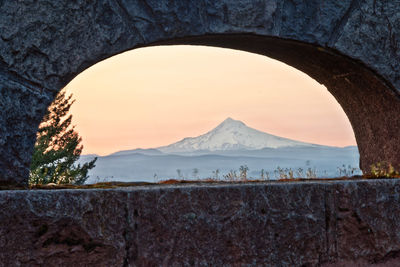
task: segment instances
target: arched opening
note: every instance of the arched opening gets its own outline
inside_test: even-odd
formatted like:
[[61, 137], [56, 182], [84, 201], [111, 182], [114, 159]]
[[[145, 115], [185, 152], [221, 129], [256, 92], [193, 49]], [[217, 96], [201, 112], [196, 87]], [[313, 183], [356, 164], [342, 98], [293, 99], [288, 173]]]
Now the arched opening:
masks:
[[[296, 41], [255, 35], [232, 34], [228, 35], [210, 35], [173, 39], [153, 43], [145, 46], [185, 44], [202, 45], [229, 48], [251, 52], [267, 56], [285, 63], [305, 73], [325, 86], [336, 99], [346, 113], [353, 128], [360, 154], [360, 168], [365, 173], [370, 173], [372, 165], [379, 163], [389, 164], [398, 170], [399, 162], [399, 140], [397, 121], [392, 119], [397, 117], [399, 113], [399, 99], [398, 92], [382, 78], [361, 63], [353, 60], [333, 50]], [[76, 71], [62, 77], [60, 85], [64, 86], [80, 72], [98, 62], [117, 53], [110, 52], [98, 56], [84, 62]], [[18, 170], [18, 181], [26, 181], [27, 169]], [[32, 145], [29, 150], [33, 148], [34, 133], [29, 132], [28, 137]], [[12, 167], [6, 166], [5, 171], [10, 174], [5, 175], [6, 180], [10, 177]], [[39, 125], [39, 116], [29, 122]], [[49, 103], [47, 99], [41, 101], [39, 107], [44, 107], [43, 103]], [[20, 160], [27, 166], [25, 159], [29, 159], [28, 155]], [[55, 91], [51, 92], [55, 97]]]
[[[91, 70], [96, 69], [89, 80], [80, 83], [72, 81], [69, 86], [77, 98], [80, 112], [85, 116], [79, 124], [95, 124], [95, 132], [91, 136], [93, 143], [105, 145], [108, 139], [101, 133], [116, 131], [125, 132], [109, 138], [108, 142], [114, 144], [120, 142], [128, 135], [131, 139], [125, 141], [122, 147], [114, 147], [109, 150], [93, 150], [91, 146], [84, 152], [106, 155], [122, 150], [133, 150], [137, 148], [156, 148], [168, 145], [186, 137], [192, 137], [203, 134], [222, 121], [227, 117], [232, 117], [243, 121], [253, 128], [279, 136], [315, 144], [337, 146], [355, 145], [354, 139], [348, 137], [347, 141], [340, 142], [320, 137], [334, 131], [341, 133], [337, 128], [343, 127], [342, 131], [353, 132], [343, 112], [326, 88], [309, 78], [303, 84], [299, 76], [307, 76], [284, 64], [263, 56], [242, 52], [235, 50], [239, 55], [225, 66], [217, 61], [228, 60], [226, 56], [218, 59], [218, 53], [212, 53], [200, 55], [205, 60], [192, 63], [198, 65], [208, 65], [208, 69], [219, 63], [213, 72], [200, 67], [186, 66], [194, 72], [200, 73], [203, 78], [188, 76], [188, 72], [174, 77], [174, 72], [184, 72], [183, 68], [169, 70], [168, 61], [150, 61], [132, 56], [119, 65], [119, 69], [114, 80], [101, 79], [113, 70], [97, 63]], [[212, 171], [217, 169], [221, 171], [220, 175], [227, 174], [230, 170], [246, 164], [250, 166], [252, 177], [258, 178], [260, 171], [264, 169], [270, 173], [278, 166], [296, 169], [301, 167], [305, 169], [311, 164], [315, 167], [314, 159], [320, 157], [326, 157], [330, 149], [326, 148], [319, 151], [295, 150], [289, 150], [285, 152], [281, 150], [266, 152], [255, 151], [244, 154], [230, 150], [231, 158], [233, 153], [247, 158], [253, 156], [258, 157], [258, 164], [264, 156], [264, 165], [258, 165], [247, 159], [240, 163], [238, 158], [236, 162], [237, 166], [231, 164], [221, 165], [222, 160], [210, 169], [205, 170], [200, 158], [196, 158], [198, 166], [181, 159], [181, 163], [172, 166], [172, 172], [163, 172], [162, 166], [156, 166], [148, 159], [149, 170], [131, 179], [153, 179], [153, 174], [163, 178], [172, 178], [176, 176], [175, 170], [182, 170], [182, 176], [191, 177], [191, 170], [199, 169], [201, 178], [212, 177]], [[98, 177], [113, 177], [124, 180], [128, 176], [114, 171], [125, 167], [122, 162], [132, 167], [128, 173], [132, 175], [144, 165], [142, 158], [140, 165], [135, 166], [132, 159], [122, 158], [119, 152], [119, 158], [112, 161], [114, 155], [98, 160], [99, 169], [91, 176]], [[319, 158], [317, 166], [319, 176], [334, 176], [339, 166], [350, 164], [349, 159], [356, 150], [341, 152], [338, 161], [331, 155], [323, 161]], [[190, 133], [182, 129], [180, 135], [175, 134], [173, 138], [163, 140], [164, 135], [170, 134], [171, 128], [178, 127], [177, 120], [182, 124], [193, 124], [201, 122], [205, 125]], [[246, 67], [245, 56], [250, 56], [274, 65], [268, 68], [268, 64], [260, 64], [256, 67]], [[158, 72], [168, 72], [172, 79], [180, 82], [169, 84], [151, 83], [162, 78]], [[157, 53], [157, 49], [153, 48], [138, 49], [146, 52], [148, 56], [153, 53], [161, 57], [161, 53], [171, 54], [172, 49], [168, 50], [168, 46], [159, 46], [167, 50]], [[197, 84], [208, 75], [214, 75], [213, 80], [222, 80], [221, 84], [213, 84], [209, 81], [201, 86]], [[141, 143], [136, 140], [153, 133], [153, 138], [158, 139], [156, 143]], [[125, 85], [115, 84], [118, 79], [122, 79], [128, 75], [139, 76]], [[319, 117], [320, 125], [311, 125], [307, 120], [307, 116]], [[190, 53], [201, 53], [201, 50], [197, 50], [186, 46], [185, 56], [190, 57]], [[116, 124], [122, 120], [126, 124], [135, 125], [118, 130]], [[291, 74], [286, 76], [292, 83], [285, 83], [285, 77], [278, 78], [285, 70]], [[226, 88], [221, 89], [226, 79], [230, 79], [231, 92]], [[281, 159], [280, 164], [267, 160], [278, 154]], [[225, 76], [216, 70], [223, 68], [232, 72]], [[130, 64], [140, 66], [129, 73], [127, 69]], [[172, 112], [168, 115], [153, 113], [149, 109], [159, 110], [165, 113]], [[344, 123], [337, 118], [332, 109], [338, 110]], [[228, 70], [231, 64], [239, 64], [236, 69]], [[214, 112], [206, 112], [200, 103], [201, 103]], [[291, 124], [297, 124], [297, 128], [304, 128], [294, 133], [295, 129]], [[274, 118], [281, 113], [285, 113], [286, 117], [280, 118]], [[217, 109], [226, 104], [230, 104], [222, 111]], [[351, 160], [351, 165], [358, 168], [358, 163]], [[144, 116], [147, 122], [140, 121], [138, 116]], [[119, 114], [112, 113], [111, 109], [119, 109]], [[168, 116], [178, 117], [177, 119], [168, 121]], [[92, 95], [105, 95], [101, 100]], [[252, 81], [258, 79], [257, 75], [265, 77], [260, 81]], [[221, 152], [212, 151], [220, 156], [227, 155]], [[150, 67], [157, 64], [162, 64], [162, 68]], [[128, 134], [135, 131], [140, 133], [136, 136]], [[140, 70], [148, 66], [147, 74]], [[214, 48], [221, 52], [234, 51]], [[118, 86], [125, 86], [125, 90], [118, 90]], [[114, 100], [114, 95], [123, 95], [123, 100], [117, 96]], [[85, 88], [86, 92], [81, 95], [79, 91]], [[142, 151], [131, 151], [131, 153], [146, 153]], [[166, 151], [173, 154], [182, 151]], [[158, 125], [152, 129], [148, 129], [153, 124]], [[185, 50], [185, 46], [180, 46], [180, 50]], [[142, 83], [153, 84], [146, 87]], [[329, 152], [336, 154], [338, 149]], [[160, 86], [166, 87], [162, 90], [158, 90]], [[331, 110], [323, 108], [330, 105]], [[213, 154], [210, 152], [202, 152], [202, 154]], [[202, 108], [203, 112], [194, 112]], [[140, 130], [147, 127], [147, 132]], [[250, 147], [244, 148], [248, 150], [255, 149]], [[130, 121], [129, 117], [137, 118]], [[296, 158], [297, 162], [289, 161]], [[257, 72], [254, 77], [251, 72]], [[87, 85], [91, 80], [93, 85]], [[212, 86], [212, 91], [206, 88]], [[80, 103], [80, 98], [86, 99]], [[277, 79], [273, 83], [270, 79]], [[106, 165], [105, 160], [111, 162]], [[117, 61], [116, 57], [110, 60]], [[147, 89], [136, 88], [141, 86]], [[84, 128], [83, 132], [90, 131]], [[195, 99], [200, 99], [197, 104]], [[311, 100], [315, 96], [316, 100]], [[281, 128], [286, 128], [286, 132]]]

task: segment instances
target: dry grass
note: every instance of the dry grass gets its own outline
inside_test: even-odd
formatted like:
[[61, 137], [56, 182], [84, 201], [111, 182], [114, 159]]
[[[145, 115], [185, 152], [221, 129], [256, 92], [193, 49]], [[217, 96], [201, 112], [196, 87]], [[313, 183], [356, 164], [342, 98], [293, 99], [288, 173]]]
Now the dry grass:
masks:
[[373, 175], [365, 175], [361, 176], [356, 176], [348, 177], [346, 176], [334, 178], [300, 178], [280, 179], [272, 180], [252, 179], [228, 180], [212, 179], [212, 178], [192, 180], [185, 180], [171, 179], [160, 181], [156, 183], [144, 182], [104, 182], [93, 184], [84, 185], [62, 184], [58, 185], [54, 184], [42, 185], [32, 185], [27, 188], [4, 184], [0, 184], [0, 190], [24, 190], [28, 189], [33, 190], [48, 190], [71, 189], [108, 189], [126, 187], [148, 186], [161, 185], [197, 184], [230, 184], [253, 183], [281, 183], [318, 181], [319, 182], [342, 181], [360, 180], [379, 179], [400, 179], [400, 175], [395, 175], [392, 177], [377, 177]]
[[180, 180], [172, 179], [158, 182], [153, 184], [196, 184], [200, 183], [207, 184], [207, 183], [214, 184], [229, 184], [252, 183], [264, 183], [297, 182], [304, 182], [317, 181], [321, 182], [332, 181], [344, 181], [359, 180], [382, 179], [400, 179], [400, 176], [392, 177], [377, 177], [370, 175], [372, 176], [357, 176], [347, 177], [347, 176], [332, 178], [295, 178], [285, 179], [265, 180], [259, 179], [237, 180], [233, 181], [229, 180], [220, 180], [208, 178], [207, 179], [191, 180]]
[[55, 185], [57, 184], [37, 185], [33, 185], [28, 188], [30, 189], [107, 189], [111, 188], [128, 187], [139, 186], [150, 185], [154, 185], [157, 183], [139, 182], [102, 182], [100, 183], [83, 185], [65, 184]]

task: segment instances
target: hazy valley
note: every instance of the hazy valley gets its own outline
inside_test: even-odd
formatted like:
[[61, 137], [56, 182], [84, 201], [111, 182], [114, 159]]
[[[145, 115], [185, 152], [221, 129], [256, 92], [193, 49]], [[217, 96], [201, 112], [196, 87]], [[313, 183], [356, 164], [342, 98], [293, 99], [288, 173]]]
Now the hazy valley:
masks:
[[[349, 164], [352, 168], [358, 167], [359, 159], [359, 154], [356, 146], [344, 147], [344, 148], [319, 145], [301, 142], [268, 134], [249, 127], [242, 122], [228, 118], [212, 130], [200, 136], [186, 138], [170, 145], [151, 149], [137, 149], [121, 151], [105, 156], [98, 157], [96, 167], [89, 172], [90, 177], [86, 183], [102, 181], [146, 181], [150, 182], [174, 178], [185, 179], [220, 178], [232, 171], [238, 172], [239, 166], [247, 166], [249, 170], [247, 174], [248, 178], [260, 178], [262, 168], [270, 180], [277, 178], [276, 168], [290, 168], [295, 171], [301, 169], [305, 172], [309, 168], [316, 171], [318, 177], [333, 177], [341, 175], [338, 167], [348, 169]], [[84, 162], [97, 155], [83, 155], [79, 161]]]

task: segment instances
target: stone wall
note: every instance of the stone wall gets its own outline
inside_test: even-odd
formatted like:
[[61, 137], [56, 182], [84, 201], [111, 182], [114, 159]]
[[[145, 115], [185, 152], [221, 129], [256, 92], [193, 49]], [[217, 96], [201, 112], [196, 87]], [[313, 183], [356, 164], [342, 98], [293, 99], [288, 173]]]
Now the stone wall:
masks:
[[345, 111], [353, 127], [360, 152], [361, 169], [368, 173], [372, 164], [384, 161], [400, 169], [400, 74], [400, 6], [398, 1], [350, 0], [304, 1], [282, 0], [188, 0], [184, 1], [154, 0], [133, 1], [122, 0], [76, 1], [64, 0], [12, 1], [0, 1], [0, 119], [0, 183], [26, 186], [32, 150], [38, 125], [47, 107], [57, 92], [82, 71], [102, 60], [127, 50], [158, 44], [174, 44], [187, 43], [190, 38], [196, 37], [196, 43], [226, 47], [263, 54], [287, 63], [299, 69], [326, 86]]
[[218, 185], [151, 186], [100, 190], [58, 190], [0, 191], [0, 266], [199, 266], [258, 266], [262, 265], [287, 266], [364, 266], [375, 264], [379, 266], [400, 266], [400, 180], [365, 180], [359, 181], [269, 183]]

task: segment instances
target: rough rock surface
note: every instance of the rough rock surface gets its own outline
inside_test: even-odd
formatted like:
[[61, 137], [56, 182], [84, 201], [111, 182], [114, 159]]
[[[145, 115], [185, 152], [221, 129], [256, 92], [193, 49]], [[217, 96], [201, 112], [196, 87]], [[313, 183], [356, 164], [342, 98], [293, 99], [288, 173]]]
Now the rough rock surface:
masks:
[[400, 266], [400, 222], [397, 217], [400, 212], [400, 180], [356, 181], [218, 185], [162, 186], [112, 189], [106, 190], [0, 191], [0, 266], [201, 266], [370, 266]]
[[398, 1], [350, 0], [307, 1], [279, 0], [194, 0], [180, 1], [158, 0], [129, 1], [125, 0], [73, 1], [64, 0], [12, 1], [0, 1], [0, 126], [0, 181], [25, 185], [32, 147], [37, 126], [46, 107], [57, 92], [79, 73], [88, 67], [108, 57], [133, 48], [155, 44], [197, 43], [235, 48], [267, 55], [292, 65], [324, 84], [342, 106], [352, 124], [360, 150], [362, 170], [368, 172], [371, 164], [383, 161], [400, 166], [400, 71], [400, 45], [399, 41], [400, 21], [400, 6]]
[[122, 266], [124, 262], [126, 244], [125, 240], [127, 210], [126, 209], [126, 193], [119, 191], [98, 191], [65, 190], [61, 191], [0, 191], [0, 203], [1, 207], [0, 214], [0, 266], [86, 266], [86, 262], [93, 266]]

